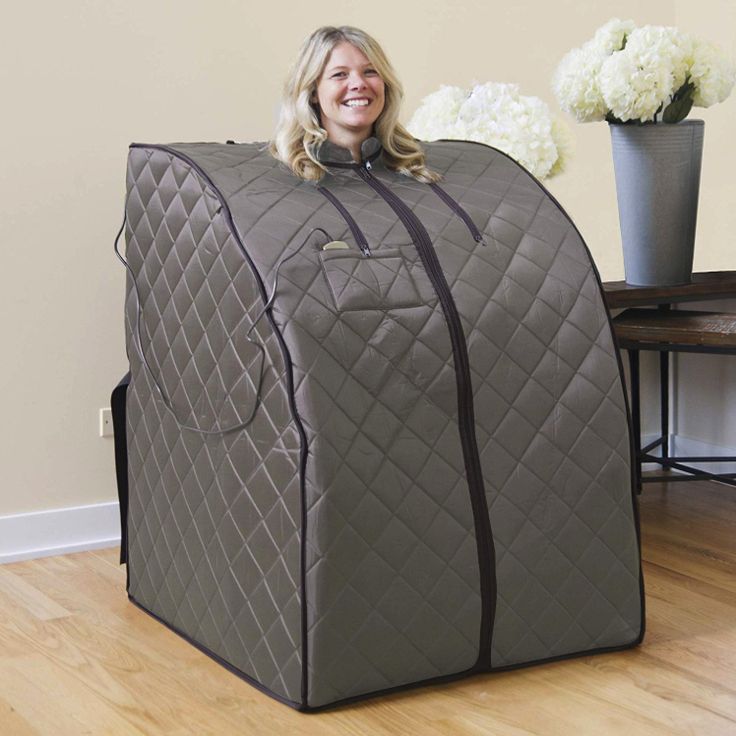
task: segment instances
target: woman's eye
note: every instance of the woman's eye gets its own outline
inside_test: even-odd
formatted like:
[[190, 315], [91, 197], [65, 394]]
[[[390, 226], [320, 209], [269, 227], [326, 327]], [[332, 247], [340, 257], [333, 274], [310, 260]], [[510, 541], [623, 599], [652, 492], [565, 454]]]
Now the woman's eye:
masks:
[[331, 76], [334, 78], [340, 77], [345, 75], [345, 72], [337, 72]]

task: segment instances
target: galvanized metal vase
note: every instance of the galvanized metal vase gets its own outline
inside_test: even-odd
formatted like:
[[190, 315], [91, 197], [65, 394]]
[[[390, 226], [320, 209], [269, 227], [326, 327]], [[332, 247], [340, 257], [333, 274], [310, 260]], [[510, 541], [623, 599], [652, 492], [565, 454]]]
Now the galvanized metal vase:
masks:
[[704, 130], [704, 120], [686, 120], [675, 124], [610, 124], [610, 128], [624, 257], [625, 277], [628, 284], [642, 286], [669, 286], [691, 282]]

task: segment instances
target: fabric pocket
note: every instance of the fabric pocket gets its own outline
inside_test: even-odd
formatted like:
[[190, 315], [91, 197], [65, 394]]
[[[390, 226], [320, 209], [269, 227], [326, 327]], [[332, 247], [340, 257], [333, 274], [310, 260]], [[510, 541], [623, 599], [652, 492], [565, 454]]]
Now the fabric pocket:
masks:
[[321, 262], [337, 311], [373, 310], [384, 310], [419, 306], [424, 303], [419, 294], [400, 249], [375, 250], [369, 258], [353, 251], [325, 251], [320, 253]]

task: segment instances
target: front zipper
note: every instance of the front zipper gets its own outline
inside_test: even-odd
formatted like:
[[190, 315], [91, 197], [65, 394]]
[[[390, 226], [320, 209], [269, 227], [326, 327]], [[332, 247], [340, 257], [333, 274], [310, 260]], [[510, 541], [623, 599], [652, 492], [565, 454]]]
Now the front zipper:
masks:
[[473, 221], [468, 214], [456, 200], [437, 184], [432, 182], [429, 185], [442, 200], [464, 221], [470, 232], [476, 242], [485, 246], [486, 244], [485, 240]]
[[411, 236], [430, 279], [439, 297], [448, 327], [456, 369], [456, 380], [458, 396], [458, 424], [473, 512], [478, 553], [482, 608], [479, 655], [475, 668], [486, 669], [491, 667], [491, 643], [496, 604], [495, 595], [491, 595], [491, 585], [495, 590], [495, 554], [475, 432], [472, 387], [466, 341], [457, 309], [440, 263], [425, 227], [408, 206], [381, 181], [371, 173], [371, 161], [366, 161], [365, 165], [353, 165], [359, 176], [385, 200], [398, 216]]
[[348, 211], [344, 206], [337, 198], [334, 194], [324, 187], [318, 185], [317, 188], [335, 207], [340, 213], [348, 225], [359, 248], [366, 257], [370, 257], [372, 254], [367, 239], [357, 224]]

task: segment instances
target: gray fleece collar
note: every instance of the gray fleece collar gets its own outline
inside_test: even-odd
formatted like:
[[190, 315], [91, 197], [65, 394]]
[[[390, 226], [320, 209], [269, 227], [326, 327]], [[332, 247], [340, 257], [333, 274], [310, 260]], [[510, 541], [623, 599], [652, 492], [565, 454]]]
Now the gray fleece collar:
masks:
[[[326, 139], [312, 149], [314, 157], [321, 163], [326, 165], [333, 164], [354, 164], [355, 162], [350, 151]], [[374, 159], [383, 147], [377, 137], [371, 136], [361, 143], [361, 157], [363, 162]]]

